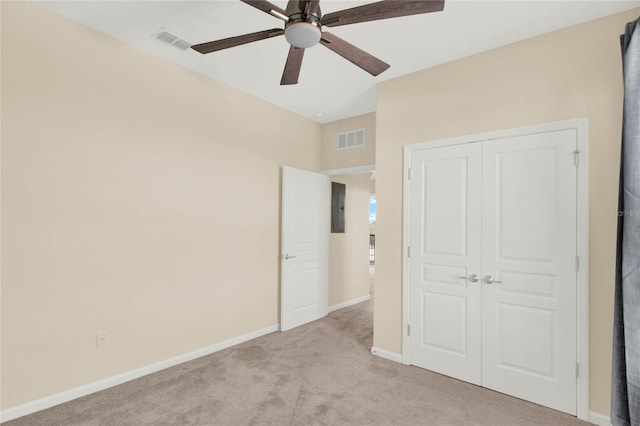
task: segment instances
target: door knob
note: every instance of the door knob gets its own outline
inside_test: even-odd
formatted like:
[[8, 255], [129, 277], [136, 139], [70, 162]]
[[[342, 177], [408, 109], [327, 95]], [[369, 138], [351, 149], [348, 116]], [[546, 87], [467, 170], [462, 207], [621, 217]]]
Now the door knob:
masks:
[[502, 283], [502, 281], [495, 280], [492, 276], [488, 275], [486, 275], [483, 279], [483, 281], [487, 284]]
[[295, 258], [297, 256], [286, 254], [281, 257], [285, 260], [287, 260]]
[[461, 276], [459, 277], [467, 280], [473, 283], [475, 283], [479, 281], [479, 279], [478, 275], [474, 274], [472, 274], [467, 277], [465, 276]]

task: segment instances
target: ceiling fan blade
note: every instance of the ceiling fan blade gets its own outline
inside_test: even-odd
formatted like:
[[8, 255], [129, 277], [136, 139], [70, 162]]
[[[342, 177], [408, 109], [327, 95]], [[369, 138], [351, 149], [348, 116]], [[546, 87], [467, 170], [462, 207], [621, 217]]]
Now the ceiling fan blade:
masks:
[[203, 54], [209, 53], [245, 44], [273, 37], [284, 34], [284, 30], [276, 28], [275, 29], [271, 29], [229, 38], [199, 44], [191, 46], [191, 48]]
[[372, 75], [376, 76], [388, 69], [390, 65], [334, 35], [327, 32], [323, 32], [320, 42], [321, 44], [358, 66]]
[[444, 9], [444, 0], [388, 0], [364, 5], [327, 14], [322, 19], [323, 25], [332, 27], [363, 22], [392, 18], [397, 17], [441, 11]]
[[280, 84], [283, 85], [292, 85], [298, 83], [298, 78], [300, 73], [302, 62], [303, 57], [305, 49], [291, 46], [289, 52], [282, 77]]
[[[264, 0], [241, 0], [242, 2], [254, 7], [270, 15], [283, 19], [288, 16], [286, 11], [268, 1]], [[276, 14], [272, 13], [276, 11]]]

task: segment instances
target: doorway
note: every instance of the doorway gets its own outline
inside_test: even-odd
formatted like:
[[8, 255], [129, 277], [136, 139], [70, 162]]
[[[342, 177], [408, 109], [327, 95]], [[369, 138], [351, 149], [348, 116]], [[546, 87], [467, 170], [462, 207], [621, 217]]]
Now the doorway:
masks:
[[330, 311], [334, 310], [370, 299], [369, 240], [370, 231], [369, 216], [370, 186], [371, 188], [370, 172], [364, 173], [360, 172], [348, 174], [332, 175], [330, 181], [344, 185], [345, 190], [344, 205], [345, 228], [340, 232], [332, 232], [329, 236], [329, 261]]

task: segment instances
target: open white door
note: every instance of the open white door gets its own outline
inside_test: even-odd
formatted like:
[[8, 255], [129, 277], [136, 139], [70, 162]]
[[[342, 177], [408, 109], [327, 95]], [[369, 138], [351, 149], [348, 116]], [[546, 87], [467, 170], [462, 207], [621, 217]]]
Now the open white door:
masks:
[[280, 329], [284, 331], [326, 316], [328, 312], [328, 243], [330, 207], [329, 202], [329, 177], [325, 175], [283, 166], [282, 175], [281, 278], [281, 290]]

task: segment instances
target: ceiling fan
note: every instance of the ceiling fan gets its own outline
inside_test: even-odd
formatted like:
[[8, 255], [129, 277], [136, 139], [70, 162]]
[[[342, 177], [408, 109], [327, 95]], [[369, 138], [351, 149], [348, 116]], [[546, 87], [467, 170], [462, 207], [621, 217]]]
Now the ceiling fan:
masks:
[[323, 30], [323, 27], [331, 27], [404, 16], [440, 11], [444, 9], [444, 0], [385, 0], [322, 15], [318, 0], [290, 0], [284, 10], [266, 0], [241, 0], [242, 2], [284, 21], [284, 29], [276, 28], [199, 44], [191, 46], [196, 51], [205, 54], [257, 41], [283, 35], [291, 46], [289, 52], [280, 84], [285, 85], [297, 84], [305, 49], [312, 47], [319, 43], [376, 77], [391, 66], [333, 34]]

